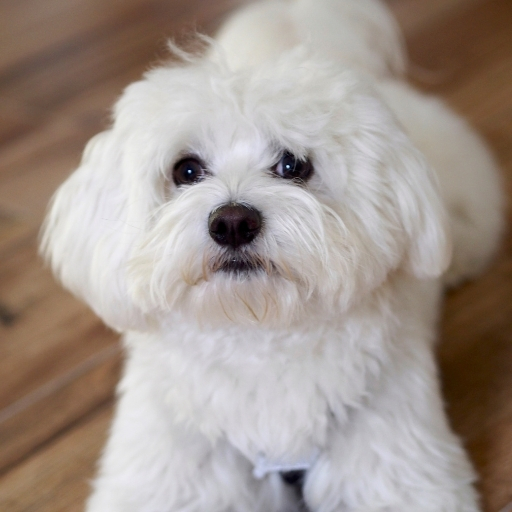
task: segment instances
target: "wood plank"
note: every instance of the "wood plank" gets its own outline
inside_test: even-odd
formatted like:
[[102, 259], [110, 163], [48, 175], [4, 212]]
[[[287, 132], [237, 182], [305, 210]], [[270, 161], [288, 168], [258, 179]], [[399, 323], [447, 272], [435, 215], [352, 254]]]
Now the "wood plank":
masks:
[[[467, 5], [463, 10], [449, 11], [448, 15], [435, 21], [408, 35], [407, 42], [411, 63], [431, 73], [438, 78], [429, 82], [417, 82], [421, 88], [442, 95], [452, 92], [468, 81], [476, 70], [482, 70], [509, 59], [512, 45], [512, 13], [509, 0], [486, 0]], [[482, 95], [478, 100], [485, 100], [486, 95]]]
[[110, 121], [110, 108], [126, 84], [140, 75], [132, 69], [94, 88], [88, 89], [54, 111], [51, 115], [47, 114], [35, 125], [26, 130], [22, 137], [0, 141], [0, 209], [4, 210], [7, 217], [30, 218], [36, 223], [40, 223], [49, 200], [54, 191], [78, 164], [84, 147], [89, 138], [106, 127]]
[[31, 236], [34, 237], [37, 231], [37, 226], [33, 223], [31, 224], [21, 217], [0, 208], [0, 267], [2, 264], [2, 258], [5, 257], [8, 252]]
[[83, 510], [83, 504], [89, 492], [89, 482], [93, 474], [97, 459], [105, 439], [112, 412], [111, 407], [105, 407], [89, 418], [51, 442], [31, 458], [0, 478], [0, 510], [12, 512], [77, 512]]
[[117, 343], [117, 335], [104, 327], [99, 319], [84, 305], [59, 287], [48, 270], [44, 270], [35, 250], [36, 240], [32, 240], [3, 261], [0, 270], [0, 301], [8, 311], [12, 312], [13, 319], [8, 325], [0, 326], [3, 342], [0, 346], [0, 373], [2, 377], [2, 386], [0, 390], [0, 407], [5, 407], [57, 376], [70, 370], [106, 347]]
[[405, 35], [417, 33], [433, 23], [447, 16], [452, 12], [456, 12], [461, 9], [465, 9], [472, 4], [483, 0], [430, 0], [427, 2], [423, 0], [385, 0], [393, 12]]
[[[113, 6], [116, 2], [94, 2], [90, 0], [79, 4], [88, 6], [92, 12], [96, 12], [94, 29], [68, 33], [65, 40], [61, 40], [59, 45], [50, 47], [27, 62], [22, 61], [0, 74], [0, 88], [11, 97], [21, 100], [40, 108], [52, 108], [82, 91], [131, 67], [138, 68], [140, 72], [157, 59], [166, 55], [165, 42], [167, 37], [188, 25], [189, 31], [195, 27], [211, 31], [212, 21], [233, 5], [234, 1], [226, 0], [210, 3], [205, 0], [196, 0], [192, 2], [185, 0], [170, 2], [162, 0], [136, 4], [136, 9], [113, 9], [119, 16], [112, 16], [107, 24], [101, 16], [105, 4]], [[68, 27], [68, 19], [61, 26], [60, 15], [51, 19], [60, 32], [62, 27]], [[66, 8], [63, 17], [70, 13]]]
[[[85, 2], [78, 0], [70, 0], [66, 3], [59, 0], [46, 0], [43, 4], [37, 0], [12, 0], [8, 1], [4, 0], [1, 5], [0, 28], [0, 69], [2, 74], [13, 68], [19, 68], [21, 64], [31, 68], [34, 57], [56, 49], [64, 45], [70, 40], [78, 38], [103, 26], [112, 26], [118, 21], [129, 17], [131, 13], [139, 11], [142, 3], [138, 0], [109, 1], [91, 0]], [[148, 2], [148, 9], [157, 2]]]
[[41, 386], [0, 411], [0, 473], [15, 465], [34, 452], [52, 438], [105, 403], [112, 401], [116, 384], [119, 377], [121, 359], [119, 346], [113, 346], [96, 353], [73, 368]]
[[2, 378], [0, 393], [0, 472], [21, 460], [41, 445], [112, 397], [114, 388], [119, 375], [120, 357], [117, 335], [103, 327], [100, 321], [80, 303], [57, 285], [47, 269], [43, 270], [41, 261], [36, 254], [35, 229], [28, 230], [26, 224], [2, 215], [0, 219], [0, 256], [0, 371]]
[[94, 127], [73, 119], [56, 117], [44, 123], [21, 139], [7, 145], [0, 155], [0, 205], [1, 209], [21, 218], [30, 219], [35, 223], [41, 222], [49, 200], [57, 187], [70, 173], [78, 165], [83, 147], [86, 142], [94, 132]]
[[103, 38], [106, 33], [115, 34], [123, 26], [136, 26], [142, 19], [151, 20], [155, 23], [154, 44], [159, 40], [159, 27], [168, 27], [167, 31], [187, 23], [202, 25], [213, 21], [233, 6], [242, 2], [226, 0], [213, 2], [209, 0], [89, 0], [85, 2], [81, 0], [47, 0], [43, 3], [37, 0], [4, 0], [0, 6], [0, 87], [4, 77], [20, 74], [25, 70], [35, 68], [39, 62], [48, 62], [49, 56], [76, 49], [90, 41]]
[[478, 467], [481, 478], [479, 486], [483, 499], [484, 511], [489, 512], [510, 512], [512, 508], [512, 488], [510, 475], [512, 474], [512, 416], [508, 416], [492, 426], [476, 438], [472, 439], [468, 444], [469, 449]]
[[32, 128], [35, 127], [42, 117], [42, 113], [35, 109], [19, 101], [14, 100], [3, 95], [0, 99], [0, 146], [5, 143], [20, 137]]

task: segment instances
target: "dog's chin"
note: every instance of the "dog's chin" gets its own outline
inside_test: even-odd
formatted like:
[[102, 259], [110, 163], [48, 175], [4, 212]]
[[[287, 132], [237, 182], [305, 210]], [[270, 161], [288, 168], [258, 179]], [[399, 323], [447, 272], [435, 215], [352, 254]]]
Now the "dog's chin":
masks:
[[237, 255], [232, 253], [210, 261], [208, 278], [182, 289], [183, 293], [175, 297], [174, 306], [178, 308], [182, 314], [205, 326], [220, 326], [230, 324], [248, 325], [264, 327], [286, 327], [292, 323], [304, 304], [304, 296], [298, 283], [284, 277], [275, 264], [247, 255]]

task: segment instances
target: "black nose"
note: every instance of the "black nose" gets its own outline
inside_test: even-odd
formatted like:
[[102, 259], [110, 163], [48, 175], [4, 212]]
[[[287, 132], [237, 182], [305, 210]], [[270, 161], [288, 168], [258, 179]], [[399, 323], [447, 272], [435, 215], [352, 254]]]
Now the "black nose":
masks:
[[222, 245], [228, 245], [236, 249], [240, 246], [249, 243], [257, 236], [261, 229], [262, 223], [261, 215], [257, 210], [241, 204], [235, 203], [231, 203], [222, 206], [212, 211], [209, 217], [208, 225], [210, 235], [217, 244]]

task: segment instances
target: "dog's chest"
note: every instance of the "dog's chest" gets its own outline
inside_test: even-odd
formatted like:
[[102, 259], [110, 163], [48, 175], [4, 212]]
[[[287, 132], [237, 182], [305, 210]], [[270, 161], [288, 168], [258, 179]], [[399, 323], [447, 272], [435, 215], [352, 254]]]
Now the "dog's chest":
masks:
[[159, 339], [147, 345], [146, 356], [151, 358], [151, 377], [159, 388], [162, 399], [175, 420], [195, 425], [201, 433], [213, 439], [225, 438], [256, 465], [263, 460], [278, 461], [292, 464], [312, 458], [317, 450], [325, 446], [328, 440], [328, 432], [334, 421], [343, 422], [349, 406], [359, 403], [366, 391], [370, 374], [378, 372], [383, 344], [376, 331], [363, 333], [360, 327], [354, 337], [355, 331], [325, 329], [296, 334], [294, 339], [276, 336], [269, 333], [245, 332], [244, 340], [236, 339], [240, 332], [224, 333], [222, 337], [206, 336], [202, 339], [181, 339], [180, 344]]

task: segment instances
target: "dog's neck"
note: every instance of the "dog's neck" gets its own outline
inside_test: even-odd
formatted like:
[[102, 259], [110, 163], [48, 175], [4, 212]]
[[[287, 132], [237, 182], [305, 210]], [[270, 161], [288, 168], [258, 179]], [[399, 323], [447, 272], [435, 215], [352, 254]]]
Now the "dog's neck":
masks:
[[401, 279], [393, 278], [344, 311], [315, 304], [309, 309], [305, 308], [303, 315], [290, 324], [277, 326], [253, 323], [241, 324], [233, 322], [225, 322], [220, 325], [213, 325], [175, 313], [169, 314], [161, 318], [158, 324], [154, 326], [154, 337], [161, 340], [171, 349], [197, 361], [201, 360], [205, 366], [236, 360], [238, 364], [253, 363], [258, 360], [264, 365], [267, 360], [281, 357], [285, 360], [299, 360], [310, 357], [312, 353], [321, 353], [330, 340], [351, 339], [368, 336], [364, 334], [365, 326], [372, 325], [372, 331], [376, 330], [375, 326], [380, 326], [380, 337], [391, 338], [398, 326], [395, 319], [400, 316], [396, 313], [405, 306], [397, 300], [397, 292]]
[[[171, 417], [197, 427], [200, 432], [213, 440], [226, 439], [257, 466], [261, 456], [272, 463], [283, 460], [295, 462], [323, 445], [332, 422], [345, 424], [350, 414], [351, 404], [360, 403], [378, 387], [381, 371], [410, 340], [410, 329], [407, 322], [409, 308], [408, 304], [415, 300], [421, 300], [425, 310], [430, 307], [427, 293], [418, 293], [420, 299], [412, 299], [407, 292], [400, 293], [400, 282], [393, 282], [342, 315], [323, 316], [317, 321], [275, 329], [259, 326], [225, 325], [223, 329], [205, 327], [193, 322], [177, 321], [171, 316], [150, 335], [131, 333], [126, 338], [129, 355], [128, 365], [151, 369], [150, 379], [159, 398]], [[429, 290], [437, 290], [436, 285], [417, 283]], [[303, 400], [294, 400], [298, 389]]]

